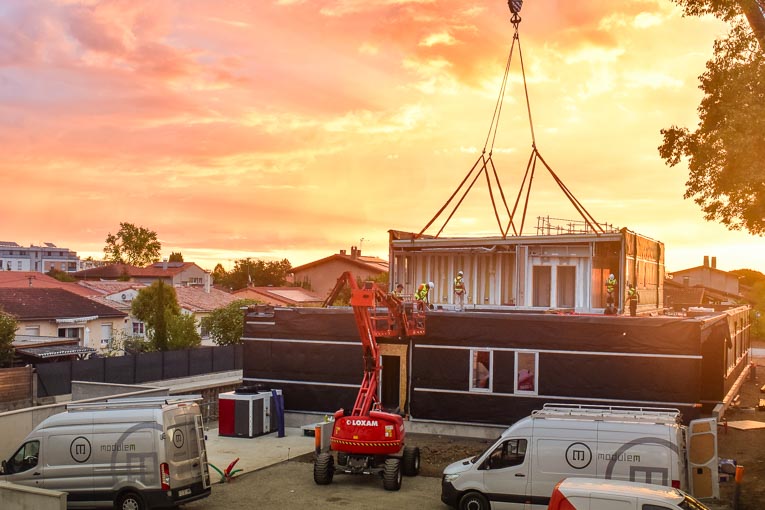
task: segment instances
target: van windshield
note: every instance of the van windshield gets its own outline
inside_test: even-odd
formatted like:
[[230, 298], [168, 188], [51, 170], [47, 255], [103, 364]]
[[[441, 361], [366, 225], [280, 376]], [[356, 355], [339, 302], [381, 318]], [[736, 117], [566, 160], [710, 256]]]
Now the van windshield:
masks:
[[686, 510], [709, 510], [709, 508], [694, 498], [688, 495], [685, 496], [685, 497], [678, 505], [681, 509]]

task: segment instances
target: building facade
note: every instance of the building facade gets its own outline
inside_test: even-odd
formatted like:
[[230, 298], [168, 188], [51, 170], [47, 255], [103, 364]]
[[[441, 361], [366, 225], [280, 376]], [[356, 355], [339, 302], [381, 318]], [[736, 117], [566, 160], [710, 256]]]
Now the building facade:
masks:
[[52, 243], [43, 243], [43, 246], [35, 246], [23, 247], [14, 242], [0, 241], [0, 270], [7, 271], [29, 271], [41, 273], [46, 273], [53, 269], [72, 273], [80, 270], [80, 261], [77, 253], [67, 248], [58, 247]]

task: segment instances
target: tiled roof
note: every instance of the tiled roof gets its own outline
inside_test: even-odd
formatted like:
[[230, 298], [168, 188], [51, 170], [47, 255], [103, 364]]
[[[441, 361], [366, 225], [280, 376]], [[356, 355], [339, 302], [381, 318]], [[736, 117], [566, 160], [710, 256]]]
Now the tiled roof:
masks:
[[359, 256], [353, 256], [345, 254], [334, 254], [330, 256], [299, 266], [292, 268], [291, 271], [293, 274], [298, 272], [324, 264], [332, 261], [339, 260], [356, 265], [363, 268], [376, 273], [381, 273], [389, 271], [389, 265], [388, 261], [377, 257]]
[[101, 281], [83, 280], [77, 283], [81, 286], [88, 289], [92, 289], [91, 295], [97, 294], [108, 295], [132, 289], [140, 290], [146, 286], [135, 282], [115, 281]]
[[[73, 273], [74, 277], [85, 279], [98, 278], [115, 279], [125, 275], [132, 277], [171, 277], [188, 269], [194, 266], [199, 267], [194, 262], [173, 263], [167, 262], [167, 269], [164, 269], [164, 262], [157, 262], [149, 265], [145, 267], [141, 267], [118, 263], [87, 269]], [[204, 271], [201, 267], [200, 270]]]
[[321, 304], [323, 299], [301, 287], [249, 287], [233, 292], [237, 299], [251, 298], [273, 305], [292, 305]]
[[64, 289], [82, 296], [88, 296], [94, 293], [81, 287], [77, 283], [71, 282], [62, 282], [52, 277], [42, 273], [26, 271], [0, 271], [0, 288], [59, 288]]
[[17, 317], [21, 320], [55, 319], [87, 317], [95, 316], [102, 317], [125, 317], [126, 314], [111, 307], [60, 288], [36, 288], [0, 288], [0, 309]]
[[192, 312], [208, 312], [224, 307], [240, 298], [226, 292], [211, 287], [209, 294], [201, 287], [175, 287], [178, 304], [182, 308]]

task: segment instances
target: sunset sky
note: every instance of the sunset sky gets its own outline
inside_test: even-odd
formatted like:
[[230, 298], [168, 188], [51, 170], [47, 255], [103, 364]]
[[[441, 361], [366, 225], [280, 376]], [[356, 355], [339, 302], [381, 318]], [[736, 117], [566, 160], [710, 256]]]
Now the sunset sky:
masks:
[[[0, 5], [0, 183], [0, 240], [27, 245], [46, 241], [101, 259], [106, 236], [126, 221], [156, 231], [166, 257], [172, 250], [208, 269], [243, 258], [287, 258], [295, 266], [359, 245], [363, 253], [387, 258], [387, 230], [420, 231], [456, 189], [484, 146], [512, 38], [509, 9], [505, 0], [198, 0], [4, 0]], [[716, 256], [719, 269], [750, 268], [765, 272], [765, 239], [705, 222], [699, 206], [684, 198], [687, 164], [669, 169], [659, 157], [660, 129], [674, 124], [695, 128], [701, 94], [697, 79], [711, 55], [713, 39], [724, 35], [728, 27], [716, 19], [685, 18], [670, 0], [526, 0], [519, 29], [538, 151], [596, 219], [664, 242], [668, 272], [702, 264], [703, 255]], [[532, 147], [517, 53], [515, 54], [493, 155], [508, 201], [515, 198]], [[498, 230], [485, 185], [474, 188], [445, 231], [446, 235], [498, 235]], [[578, 215], [542, 168], [537, 169], [527, 217], [527, 234], [540, 215], [577, 220]]]

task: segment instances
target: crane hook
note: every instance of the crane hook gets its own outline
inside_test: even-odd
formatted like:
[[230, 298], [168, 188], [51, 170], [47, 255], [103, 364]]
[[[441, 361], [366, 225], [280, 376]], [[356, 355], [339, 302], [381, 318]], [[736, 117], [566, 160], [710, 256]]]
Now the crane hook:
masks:
[[521, 21], [519, 14], [522, 8], [523, 0], [508, 0], [508, 6], [512, 14], [511, 22], [517, 30], [518, 25]]

